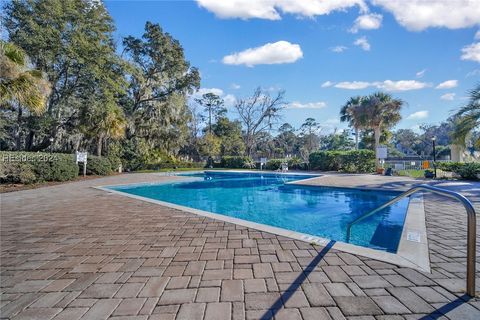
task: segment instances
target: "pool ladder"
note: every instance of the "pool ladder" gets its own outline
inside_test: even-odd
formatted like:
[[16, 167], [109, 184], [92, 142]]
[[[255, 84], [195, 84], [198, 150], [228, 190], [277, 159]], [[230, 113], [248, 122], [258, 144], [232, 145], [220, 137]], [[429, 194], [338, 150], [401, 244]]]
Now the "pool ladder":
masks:
[[351, 222], [347, 226], [347, 235], [346, 242], [350, 241], [352, 226], [357, 223], [391, 205], [398, 202], [402, 199], [411, 195], [416, 192], [424, 190], [455, 199], [461, 202], [467, 211], [467, 285], [466, 291], [469, 296], [475, 296], [475, 271], [476, 249], [476, 215], [475, 210], [471, 202], [464, 196], [456, 192], [423, 184], [422, 185], [416, 186], [399, 195], [381, 206], [361, 216]]

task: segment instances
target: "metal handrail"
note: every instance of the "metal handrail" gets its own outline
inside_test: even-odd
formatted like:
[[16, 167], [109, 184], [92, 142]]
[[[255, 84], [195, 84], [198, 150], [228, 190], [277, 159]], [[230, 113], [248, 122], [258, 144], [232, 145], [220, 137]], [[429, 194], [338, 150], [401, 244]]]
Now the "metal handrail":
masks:
[[464, 196], [459, 193], [452, 191], [431, 186], [423, 184], [423, 185], [416, 186], [401, 194], [379, 207], [363, 215], [351, 222], [347, 226], [347, 242], [350, 242], [351, 230], [352, 226], [357, 223], [408, 196], [409, 196], [418, 191], [425, 190], [459, 200], [463, 205], [467, 212], [467, 286], [466, 291], [468, 295], [475, 296], [475, 271], [476, 249], [476, 215], [475, 210], [471, 202]]

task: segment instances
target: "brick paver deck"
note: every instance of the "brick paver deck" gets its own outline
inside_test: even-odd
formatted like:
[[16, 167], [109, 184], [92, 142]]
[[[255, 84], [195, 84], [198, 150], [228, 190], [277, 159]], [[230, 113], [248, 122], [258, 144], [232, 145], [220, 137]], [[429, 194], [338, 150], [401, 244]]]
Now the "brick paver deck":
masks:
[[[169, 179], [177, 178], [145, 174], [130, 174], [1, 195], [1, 318], [22, 319], [189, 319], [286, 319], [290, 320], [351, 319], [480, 319], [480, 300], [464, 298], [466, 247], [466, 217], [461, 206], [428, 195], [425, 202], [432, 273], [425, 273], [338, 251], [215, 220], [94, 189], [89, 186]], [[455, 188], [467, 190], [479, 211], [480, 185], [467, 184]], [[369, 177], [349, 177], [352, 185], [365, 184]], [[334, 184], [337, 179], [330, 178], [321, 181]], [[390, 183], [400, 185], [399, 180]]]

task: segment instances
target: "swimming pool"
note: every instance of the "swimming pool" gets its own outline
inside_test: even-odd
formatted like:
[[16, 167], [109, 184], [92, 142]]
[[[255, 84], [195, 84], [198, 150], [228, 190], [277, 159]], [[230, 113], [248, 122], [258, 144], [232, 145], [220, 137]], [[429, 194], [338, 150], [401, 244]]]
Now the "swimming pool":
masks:
[[[245, 173], [208, 172], [196, 174], [184, 174], [189, 180], [171, 183], [115, 186], [106, 187], [107, 189], [219, 214], [333, 240], [346, 242], [346, 225], [359, 216], [376, 208], [399, 194], [399, 192], [340, 188], [303, 186], [289, 183], [295, 181], [314, 177], [306, 175], [296, 175]], [[360, 222], [353, 227], [350, 243], [364, 247], [396, 253], [402, 232], [409, 202], [407, 198]]]

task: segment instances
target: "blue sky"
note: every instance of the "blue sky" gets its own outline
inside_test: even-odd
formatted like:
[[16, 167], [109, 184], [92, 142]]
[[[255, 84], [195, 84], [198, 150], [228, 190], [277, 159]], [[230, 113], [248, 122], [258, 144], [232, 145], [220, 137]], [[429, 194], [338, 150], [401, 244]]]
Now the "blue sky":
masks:
[[407, 4], [404, 0], [279, 0], [257, 1], [235, 0], [200, 0], [196, 1], [105, 1], [108, 10], [113, 17], [117, 28], [116, 35], [120, 46], [122, 37], [129, 35], [141, 36], [146, 20], [161, 24], [163, 29], [181, 42], [188, 60], [201, 71], [201, 93], [210, 90], [223, 96], [230, 107], [236, 97], [247, 97], [258, 85], [272, 91], [284, 89], [290, 105], [283, 113], [285, 121], [297, 127], [308, 117], [314, 117], [328, 131], [335, 127], [344, 128], [339, 122], [338, 110], [351, 96], [368, 94], [378, 90], [386, 91], [407, 103], [402, 111], [403, 119], [396, 128], [416, 128], [423, 123], [440, 123], [465, 102], [467, 91], [480, 81], [480, 6], [478, 0], [409, 0]]

